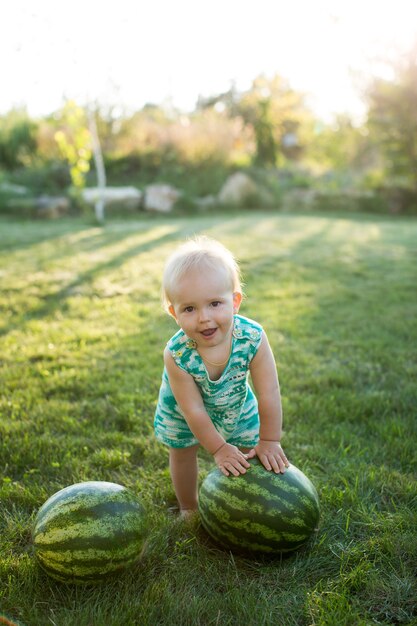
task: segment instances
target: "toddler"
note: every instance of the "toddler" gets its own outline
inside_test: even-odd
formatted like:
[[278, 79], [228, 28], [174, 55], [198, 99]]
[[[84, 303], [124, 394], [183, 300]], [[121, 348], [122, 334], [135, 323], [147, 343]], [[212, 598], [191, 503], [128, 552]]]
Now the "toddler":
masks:
[[[239, 268], [231, 252], [218, 242], [206, 237], [196, 237], [180, 246], [167, 261], [163, 277], [163, 297], [165, 309], [176, 321], [180, 329], [167, 343], [164, 353], [164, 369], [154, 421], [156, 438], [169, 447], [169, 459], [171, 476], [182, 516], [186, 517], [197, 510], [198, 488], [197, 452], [200, 444], [212, 455], [218, 467], [226, 476], [244, 474], [249, 466], [249, 459], [257, 455], [267, 470], [283, 473], [288, 462], [280, 443], [282, 424], [282, 411], [278, 378], [274, 358], [265, 333], [259, 323], [238, 314], [242, 298], [242, 290]], [[247, 382], [249, 371], [256, 396]]]

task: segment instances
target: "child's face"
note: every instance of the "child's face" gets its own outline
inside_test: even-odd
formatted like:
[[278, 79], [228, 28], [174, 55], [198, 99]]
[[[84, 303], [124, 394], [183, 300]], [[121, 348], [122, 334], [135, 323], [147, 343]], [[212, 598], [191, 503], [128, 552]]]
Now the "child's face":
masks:
[[179, 325], [190, 339], [194, 339], [199, 347], [213, 347], [229, 341], [233, 326], [233, 315], [238, 312], [241, 301], [241, 294], [237, 292], [233, 293], [229, 277], [224, 269], [206, 268], [190, 271], [178, 284], [172, 297], [173, 302], [169, 310]]

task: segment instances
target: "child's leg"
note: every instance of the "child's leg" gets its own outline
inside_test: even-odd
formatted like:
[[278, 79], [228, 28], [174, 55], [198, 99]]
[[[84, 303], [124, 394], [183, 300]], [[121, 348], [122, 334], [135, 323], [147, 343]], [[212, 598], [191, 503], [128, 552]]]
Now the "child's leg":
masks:
[[197, 510], [198, 504], [198, 468], [197, 455], [199, 444], [185, 448], [170, 448], [170, 454], [169, 454], [171, 478], [181, 511], [193, 511]]

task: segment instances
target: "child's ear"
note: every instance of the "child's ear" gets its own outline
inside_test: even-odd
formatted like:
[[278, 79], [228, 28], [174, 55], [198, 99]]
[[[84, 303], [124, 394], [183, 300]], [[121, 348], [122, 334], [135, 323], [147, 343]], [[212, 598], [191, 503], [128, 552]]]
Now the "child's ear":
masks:
[[174, 307], [172, 304], [170, 304], [168, 310], [169, 312], [172, 317], [178, 322]]
[[242, 294], [239, 292], [234, 292], [233, 295], [233, 307], [234, 313], [238, 313], [242, 299]]

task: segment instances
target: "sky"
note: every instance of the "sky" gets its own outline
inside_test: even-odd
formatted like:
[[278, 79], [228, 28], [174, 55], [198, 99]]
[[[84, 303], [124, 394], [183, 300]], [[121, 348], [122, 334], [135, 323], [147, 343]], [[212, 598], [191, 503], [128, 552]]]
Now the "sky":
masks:
[[292, 88], [307, 93], [307, 103], [320, 118], [329, 119], [335, 114], [346, 112], [359, 119], [364, 110], [363, 91], [370, 76], [386, 71], [383, 61], [394, 59], [417, 41], [417, 0], [200, 0], [119, 0], [112, 2], [93, 0], [6, 0], [0, 4], [1, 33], [0, 42], [1, 81], [0, 86], [0, 115], [15, 106], [25, 106], [33, 117], [46, 115], [60, 108], [67, 97], [81, 103], [96, 102], [129, 111], [140, 109], [147, 102], [171, 104], [184, 111], [192, 111], [199, 95], [208, 96], [227, 90], [234, 81], [238, 89], [246, 90], [257, 75], [273, 76], [276, 72], [288, 80]]

